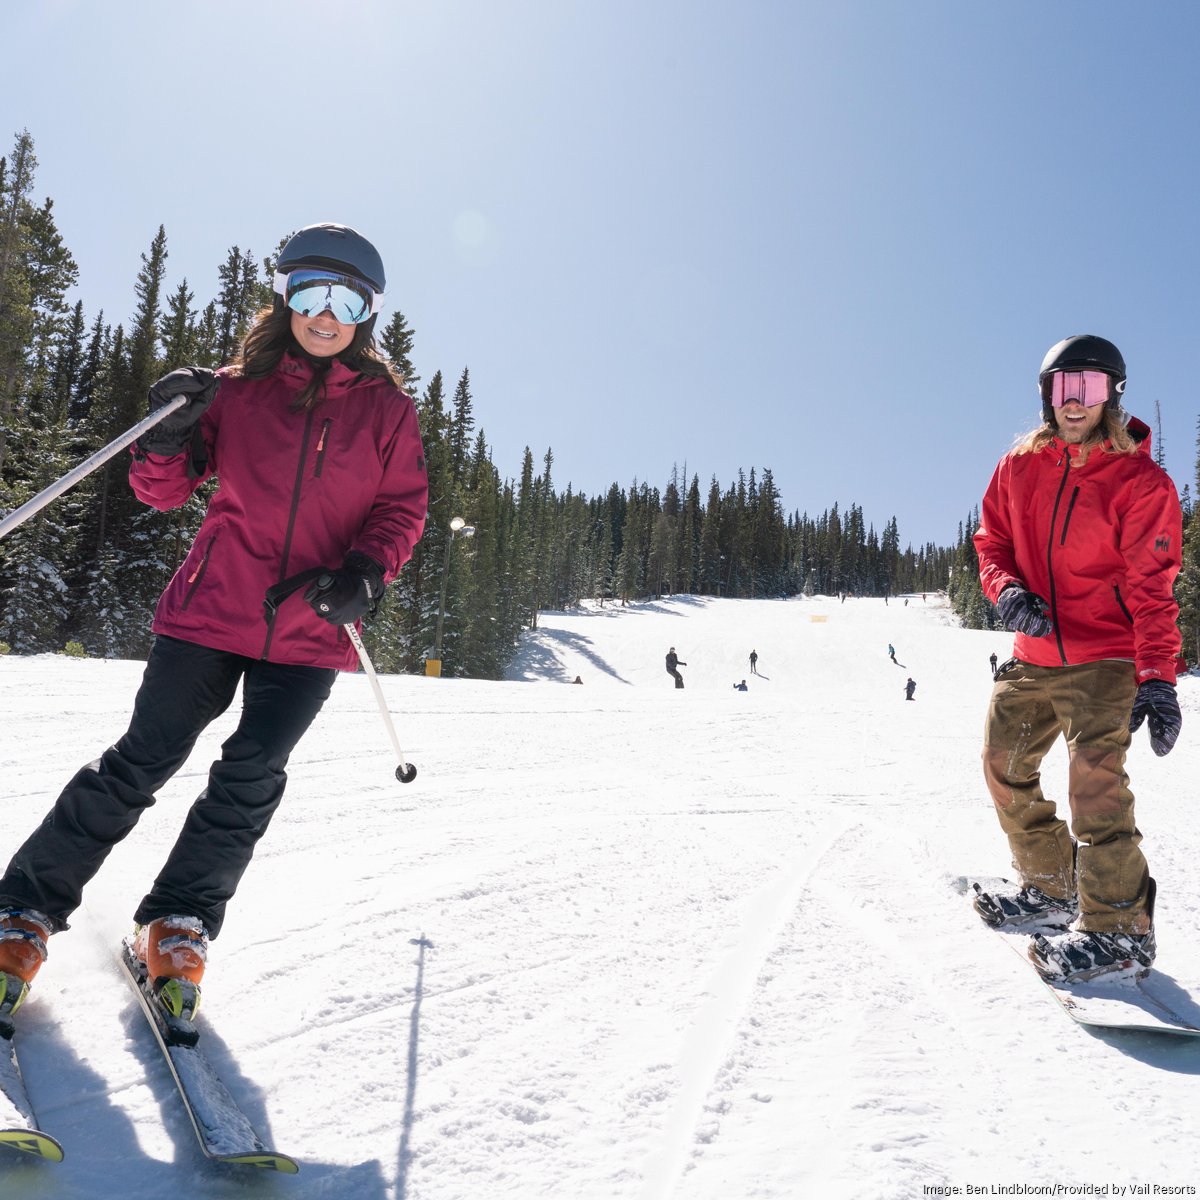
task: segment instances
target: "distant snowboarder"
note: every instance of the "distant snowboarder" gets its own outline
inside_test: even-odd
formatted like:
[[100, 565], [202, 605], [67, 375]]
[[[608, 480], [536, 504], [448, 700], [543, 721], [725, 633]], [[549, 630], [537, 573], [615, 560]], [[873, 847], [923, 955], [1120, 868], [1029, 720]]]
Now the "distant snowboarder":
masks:
[[992, 676], [995, 677], [997, 669], [998, 661], [997, 655], [994, 651], [990, 656], [989, 660], [991, 669]]
[[914, 680], [910, 677], [908, 677], [905, 687], [905, 699], [908, 701], [913, 701], [916, 684]]
[[671, 675], [675, 682], [675, 688], [680, 689], [684, 688], [684, 681], [678, 670], [678, 666], [687, 666], [687, 663], [679, 660], [674, 647], [670, 647], [665, 660], [667, 673]]
[[751, 674], [757, 674], [756, 666], [758, 658], [757, 651], [752, 649], [749, 656], [750, 670]]
[[893, 645], [889, 644], [888, 647], [888, 653], [889, 657], [893, 663], [897, 663], [895, 649]]
[[734, 690], [738, 690], [740, 692], [748, 692], [748, 686], [746, 680], [742, 679], [740, 683], [734, 685]]

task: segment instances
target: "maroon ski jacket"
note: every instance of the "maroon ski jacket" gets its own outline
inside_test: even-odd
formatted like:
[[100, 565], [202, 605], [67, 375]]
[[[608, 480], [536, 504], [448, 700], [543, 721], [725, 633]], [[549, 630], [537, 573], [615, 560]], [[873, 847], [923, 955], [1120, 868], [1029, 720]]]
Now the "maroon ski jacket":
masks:
[[1045, 667], [1117, 659], [1134, 660], [1138, 682], [1158, 677], [1174, 684], [1181, 644], [1173, 586], [1181, 561], [1181, 509], [1173, 481], [1151, 458], [1149, 428], [1132, 418], [1127, 429], [1140, 442], [1137, 452], [1122, 455], [1094, 446], [1083, 466], [1071, 466], [1081, 449], [1056, 438], [1039, 452], [1006, 455], [998, 465], [984, 497], [980, 526], [974, 537], [983, 592], [994, 603], [1004, 586], [1015, 581], [1049, 601], [1054, 632], [1043, 638], [1015, 635], [1014, 653], [1021, 661]]
[[306, 361], [287, 354], [269, 378], [253, 380], [222, 375], [222, 384], [199, 424], [208, 455], [207, 467], [197, 479], [190, 470], [190, 451], [170, 457], [135, 452], [129, 480], [139, 499], [159, 510], [181, 506], [206, 479], [215, 474], [219, 482], [191, 550], [159, 600], [153, 623], [154, 632], [242, 655], [286, 664], [355, 669], [358, 657], [344, 630], [319, 618], [298, 593], [285, 600], [269, 620], [263, 602], [269, 587], [311, 568], [340, 567], [348, 551], [360, 551], [382, 564], [389, 582], [409, 559], [423, 530], [427, 504], [427, 476], [415, 409], [411, 398], [388, 380], [365, 377], [335, 360], [327, 373], [323, 400], [308, 412], [292, 408], [313, 370]]

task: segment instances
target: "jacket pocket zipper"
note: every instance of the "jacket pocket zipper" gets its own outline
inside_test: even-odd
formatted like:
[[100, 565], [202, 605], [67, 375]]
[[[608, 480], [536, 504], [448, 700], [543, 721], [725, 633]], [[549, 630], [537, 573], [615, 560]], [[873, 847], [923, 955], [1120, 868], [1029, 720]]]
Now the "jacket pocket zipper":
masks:
[[331, 419], [328, 418], [323, 421], [320, 432], [317, 448], [314, 477], [319, 478], [322, 472], [328, 437], [331, 425]]
[[210, 541], [200, 562], [189, 576], [187, 581], [188, 587], [182, 604], [181, 609], [186, 610], [203, 580], [216, 539], [215, 535]]
[[1119, 590], [1119, 586], [1114, 583], [1113, 590], [1115, 599], [1122, 612], [1132, 626], [1133, 620], [1132, 616], [1124, 602]]
[[1065, 516], [1060, 539], [1060, 546], [1065, 544], [1069, 525], [1075, 504], [1079, 494], [1080, 489], [1077, 485], [1073, 490]]

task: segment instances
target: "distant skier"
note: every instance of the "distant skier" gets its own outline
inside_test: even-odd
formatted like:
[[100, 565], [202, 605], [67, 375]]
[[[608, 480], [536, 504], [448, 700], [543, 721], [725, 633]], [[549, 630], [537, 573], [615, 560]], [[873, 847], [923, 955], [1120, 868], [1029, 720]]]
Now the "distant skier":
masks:
[[991, 669], [991, 673], [994, 678], [997, 670], [998, 660], [996, 653], [994, 651], [990, 656], [989, 660]]
[[905, 699], [908, 701], [913, 701], [916, 684], [914, 680], [910, 677], [908, 677], [905, 687]]
[[670, 647], [665, 660], [667, 673], [672, 676], [675, 682], [675, 689], [684, 689], [684, 681], [677, 668], [680, 666], [687, 666], [688, 664], [680, 660], [677, 655], [674, 647]]
[[756, 665], [758, 660], [758, 656], [756, 650], [752, 650], [749, 656], [750, 670], [751, 674], [757, 674]]

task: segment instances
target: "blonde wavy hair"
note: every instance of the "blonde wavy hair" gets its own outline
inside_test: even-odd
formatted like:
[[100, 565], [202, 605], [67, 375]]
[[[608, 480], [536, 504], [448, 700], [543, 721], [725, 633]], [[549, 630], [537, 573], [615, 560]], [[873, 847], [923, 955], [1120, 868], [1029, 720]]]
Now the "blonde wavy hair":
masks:
[[[1102, 419], [1083, 444], [1080, 453], [1073, 461], [1072, 466], [1083, 466], [1094, 447], [1100, 446], [1107, 453], [1130, 454], [1137, 452], [1139, 443], [1130, 433], [1126, 425], [1130, 416], [1121, 409], [1106, 408]], [[1035, 453], [1045, 448], [1057, 437], [1059, 432], [1056, 423], [1046, 420], [1041, 426], [1031, 432], [1018, 436], [1010, 452], [1016, 455]]]

